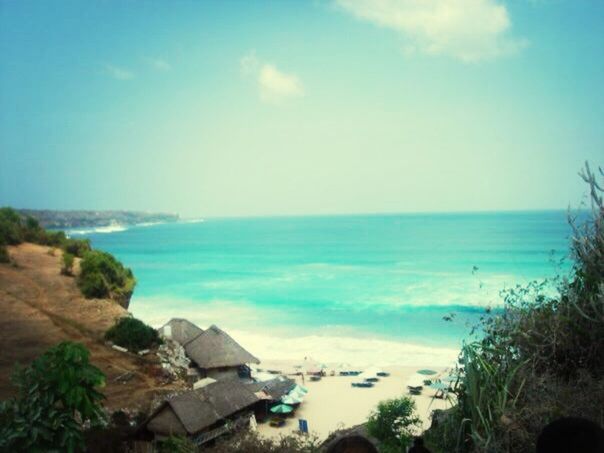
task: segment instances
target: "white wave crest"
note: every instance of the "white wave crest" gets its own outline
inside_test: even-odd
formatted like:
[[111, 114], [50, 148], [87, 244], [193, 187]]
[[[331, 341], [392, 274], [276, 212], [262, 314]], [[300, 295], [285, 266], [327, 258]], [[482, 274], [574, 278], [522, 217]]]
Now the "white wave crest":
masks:
[[76, 235], [101, 234], [106, 234], [124, 231], [128, 229], [127, 225], [117, 224], [112, 224], [110, 225], [90, 228], [78, 229], [71, 229], [66, 231], [67, 236], [70, 237]]
[[354, 329], [319, 334], [290, 326], [276, 327], [282, 314], [277, 310], [254, 307], [244, 302], [222, 301], [217, 300], [201, 303], [187, 300], [156, 297], [134, 298], [129, 308], [135, 316], [155, 327], [160, 327], [173, 317], [185, 318], [205, 329], [214, 323], [224, 329], [237, 341], [255, 355], [265, 360], [298, 360], [309, 355], [325, 363], [349, 363], [360, 367], [372, 365], [387, 366], [451, 366], [460, 351], [453, 347], [436, 347], [392, 340], [356, 335]]

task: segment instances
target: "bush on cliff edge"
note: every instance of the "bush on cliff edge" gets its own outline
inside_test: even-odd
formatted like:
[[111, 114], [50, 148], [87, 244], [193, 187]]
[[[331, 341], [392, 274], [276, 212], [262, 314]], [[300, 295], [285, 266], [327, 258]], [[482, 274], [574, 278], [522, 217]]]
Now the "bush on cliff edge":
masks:
[[112, 342], [117, 345], [125, 348], [131, 351], [137, 352], [141, 350], [150, 348], [161, 343], [158, 332], [138, 319], [131, 317], [123, 317], [118, 320], [115, 325], [110, 328], [105, 334], [105, 339]]
[[110, 254], [102, 251], [95, 250], [86, 253], [80, 264], [81, 271], [77, 281], [79, 287], [86, 298], [112, 298], [122, 305], [127, 306], [135, 286], [136, 282], [131, 270], [125, 267], [114, 257]]

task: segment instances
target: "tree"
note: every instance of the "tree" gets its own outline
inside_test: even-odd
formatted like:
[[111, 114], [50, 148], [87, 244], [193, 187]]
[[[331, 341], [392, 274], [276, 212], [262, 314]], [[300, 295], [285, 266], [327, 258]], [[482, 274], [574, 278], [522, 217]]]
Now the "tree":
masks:
[[87, 422], [92, 426], [98, 425], [103, 419], [101, 400], [105, 397], [96, 389], [104, 384], [104, 376], [100, 370], [89, 363], [89, 352], [82, 344], [63, 342], [51, 348], [32, 363], [29, 367], [17, 369], [12, 380], [19, 390], [16, 398], [0, 403], [0, 451], [26, 451], [31, 452], [54, 451], [63, 451], [72, 452], [80, 450], [84, 447], [82, 425]]
[[413, 436], [413, 429], [420, 426], [420, 419], [415, 413], [415, 402], [409, 397], [405, 396], [401, 397], [380, 402], [376, 411], [371, 414], [367, 422], [367, 429], [369, 434], [381, 441], [380, 451], [390, 453], [404, 452], [411, 443]]

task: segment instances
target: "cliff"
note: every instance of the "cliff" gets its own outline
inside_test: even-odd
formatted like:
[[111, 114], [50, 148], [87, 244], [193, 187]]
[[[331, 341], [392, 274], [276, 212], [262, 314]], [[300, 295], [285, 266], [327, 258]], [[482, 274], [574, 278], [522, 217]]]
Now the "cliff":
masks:
[[[85, 299], [76, 285], [74, 277], [61, 275], [61, 252], [45, 246], [25, 243], [7, 248], [13, 264], [0, 264], [0, 344], [2, 351], [0, 358], [0, 400], [12, 395], [15, 389], [10, 383], [10, 377], [17, 363], [26, 365], [50, 347], [62, 341], [73, 341], [82, 343], [90, 350], [92, 362], [103, 371], [107, 378], [103, 393], [108, 397], [104, 405], [110, 409], [133, 408], [145, 410], [161, 385], [161, 391], [173, 391], [179, 384], [164, 385], [156, 377], [161, 368], [156, 356], [152, 354], [142, 357], [117, 351], [106, 345], [103, 339], [104, 332], [120, 317], [127, 315], [127, 311], [117, 303], [109, 299]], [[79, 263], [77, 261], [74, 271], [78, 272]]]

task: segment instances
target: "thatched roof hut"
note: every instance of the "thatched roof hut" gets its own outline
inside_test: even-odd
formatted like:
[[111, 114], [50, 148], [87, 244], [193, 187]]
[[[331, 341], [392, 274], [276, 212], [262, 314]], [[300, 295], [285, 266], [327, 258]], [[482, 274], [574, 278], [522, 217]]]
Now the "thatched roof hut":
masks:
[[199, 368], [207, 369], [237, 367], [249, 363], [260, 363], [259, 359], [254, 356], [246, 350], [223, 331], [213, 324], [212, 326], [184, 344], [184, 348], [187, 355]]
[[250, 390], [251, 390], [255, 393], [263, 390], [273, 401], [277, 401], [287, 394], [296, 386], [296, 382], [294, 380], [281, 376], [269, 381], [261, 382], [257, 382], [246, 384]]
[[161, 335], [172, 339], [182, 345], [183, 345], [203, 332], [203, 330], [194, 324], [187, 320], [182, 318], [172, 318], [172, 319], [159, 329], [158, 329]]
[[259, 401], [258, 397], [246, 386], [235, 380], [214, 382], [199, 389], [183, 393], [172, 398], [160, 405], [143, 426], [149, 431], [160, 436], [180, 435], [191, 436], [221, 425], [228, 418], [250, 407]]

